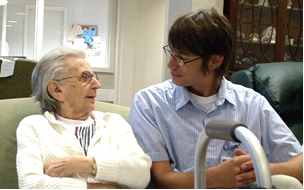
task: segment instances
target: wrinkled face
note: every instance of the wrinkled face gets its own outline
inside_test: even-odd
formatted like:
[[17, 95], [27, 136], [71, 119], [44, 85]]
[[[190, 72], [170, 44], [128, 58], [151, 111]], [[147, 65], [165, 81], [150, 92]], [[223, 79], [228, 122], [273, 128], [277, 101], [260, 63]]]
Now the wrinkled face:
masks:
[[69, 67], [69, 74], [65, 77], [77, 76], [81, 77], [73, 77], [65, 80], [62, 84], [62, 88], [64, 99], [60, 107], [64, 115], [69, 114], [69, 118], [75, 119], [84, 115], [88, 115], [91, 111], [95, 110], [95, 99], [97, 95], [97, 91], [101, 86], [99, 82], [96, 78], [92, 78], [90, 83], [86, 83], [81, 76], [83, 71], [90, 71], [93, 75], [93, 71], [87, 61], [83, 58], [77, 57], [68, 57], [67, 60]]

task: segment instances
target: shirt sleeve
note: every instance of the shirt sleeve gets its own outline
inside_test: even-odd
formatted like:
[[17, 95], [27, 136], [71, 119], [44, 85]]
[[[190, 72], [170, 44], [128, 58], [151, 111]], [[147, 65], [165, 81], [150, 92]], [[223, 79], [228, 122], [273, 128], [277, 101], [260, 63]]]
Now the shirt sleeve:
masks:
[[260, 104], [260, 112], [259, 112], [261, 131], [262, 136], [261, 139], [261, 143], [264, 149], [269, 162], [272, 163], [282, 162], [286, 161], [295, 156], [303, 152], [303, 150], [299, 142], [296, 138], [292, 132], [277, 113], [268, 102], [264, 97], [261, 97]]
[[95, 158], [97, 166], [97, 172], [95, 178], [99, 180], [108, 181], [118, 185], [123, 188], [131, 188], [133, 189], [138, 188], [142, 189], [146, 187], [150, 180], [150, 169], [152, 164], [151, 159], [141, 148], [138, 144], [130, 126], [120, 115], [116, 114], [111, 114], [110, 119], [107, 125], [108, 131], [103, 133], [109, 133], [111, 144], [116, 143], [116, 146], [110, 146], [116, 149], [106, 152], [100, 151], [100, 154], [95, 154], [94, 158]]
[[169, 156], [166, 145], [166, 142], [162, 133], [158, 125], [159, 125], [157, 119], [154, 114], [156, 114], [154, 110], [161, 109], [158, 105], [156, 101], [153, 102], [153, 98], [148, 97], [148, 95], [141, 91], [136, 94], [131, 108], [129, 117], [128, 121], [132, 128], [135, 136], [139, 144], [147, 154], [151, 157], [152, 161], [162, 161], [169, 160]]
[[[86, 179], [82, 178], [65, 178], [51, 177], [43, 173], [44, 167], [42, 158], [42, 154], [39, 145], [40, 141], [36, 134], [35, 130], [30, 123], [29, 117], [21, 121], [17, 129], [16, 135], [17, 137], [17, 155], [16, 164], [18, 176], [19, 189], [37, 189], [35, 188], [42, 189], [47, 188], [56, 189], [69, 188], [86, 189], [87, 187]], [[31, 122], [36, 122], [35, 120]]]

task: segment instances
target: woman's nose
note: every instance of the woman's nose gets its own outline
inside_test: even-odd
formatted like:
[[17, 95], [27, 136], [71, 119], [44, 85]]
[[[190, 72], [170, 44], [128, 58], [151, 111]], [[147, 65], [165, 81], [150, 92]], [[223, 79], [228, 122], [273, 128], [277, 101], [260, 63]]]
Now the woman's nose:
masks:
[[90, 82], [93, 82], [92, 87], [92, 88], [97, 89], [101, 88], [101, 84], [100, 84], [99, 80], [94, 77], [92, 77], [92, 81]]

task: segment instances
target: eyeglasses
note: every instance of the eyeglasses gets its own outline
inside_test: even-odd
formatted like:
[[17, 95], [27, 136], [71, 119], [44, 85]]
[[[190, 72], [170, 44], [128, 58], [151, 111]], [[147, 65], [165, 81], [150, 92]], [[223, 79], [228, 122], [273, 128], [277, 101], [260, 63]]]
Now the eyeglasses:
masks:
[[173, 56], [173, 51], [171, 49], [169, 45], [164, 45], [166, 46], [163, 46], [164, 51], [167, 56], [169, 56], [174, 57], [176, 62], [181, 66], [184, 66], [185, 64], [199, 59], [203, 57], [199, 57], [192, 60], [186, 61], [181, 60], [181, 59], [174, 55]]
[[91, 82], [92, 78], [93, 77], [97, 79], [98, 81], [98, 75], [94, 73], [92, 75], [90, 71], [83, 71], [81, 75], [68, 77], [61, 79], [52, 79], [56, 81], [61, 81], [67, 79], [75, 77], [82, 77], [83, 81], [89, 84]]

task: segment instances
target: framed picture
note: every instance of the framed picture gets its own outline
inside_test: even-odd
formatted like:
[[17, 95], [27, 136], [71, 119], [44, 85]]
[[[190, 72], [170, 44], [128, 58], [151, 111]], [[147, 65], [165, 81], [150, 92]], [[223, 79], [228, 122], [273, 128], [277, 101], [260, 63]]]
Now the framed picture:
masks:
[[98, 34], [98, 26], [94, 25], [73, 25], [73, 28], [69, 38], [69, 40], [73, 41], [72, 44], [77, 47], [86, 51], [86, 59], [92, 68], [107, 68], [106, 57], [106, 47], [105, 49], [106, 43], [102, 42], [101, 38]]
[[[83, 41], [84, 43], [82, 44], [84, 49], [88, 49], [93, 48], [94, 45], [93, 42], [94, 37], [98, 36], [98, 26], [92, 25], [77, 25], [79, 29], [74, 42], [79, 39], [79, 41]], [[73, 28], [75, 26], [74, 24]]]

